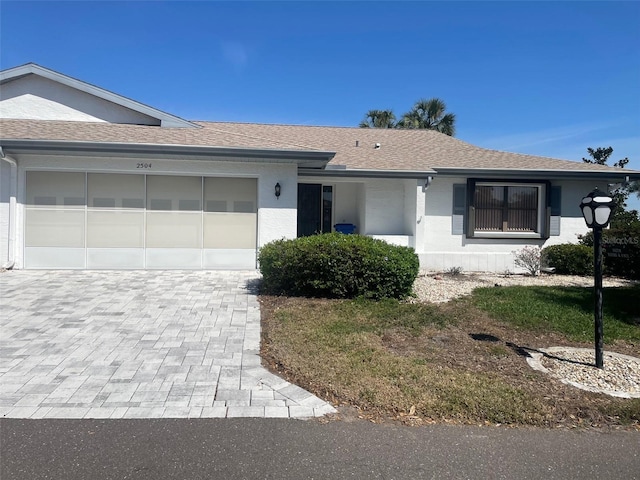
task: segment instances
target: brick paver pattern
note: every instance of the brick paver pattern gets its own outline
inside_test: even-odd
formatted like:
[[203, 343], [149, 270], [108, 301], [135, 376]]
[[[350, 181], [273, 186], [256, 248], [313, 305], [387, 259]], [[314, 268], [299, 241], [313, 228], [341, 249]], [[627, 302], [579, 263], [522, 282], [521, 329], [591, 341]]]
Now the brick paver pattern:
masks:
[[275, 417], [308, 418], [336, 412], [332, 406], [301, 388], [263, 369], [259, 355], [260, 335], [260, 311], [255, 292], [259, 276], [255, 271], [19, 271], [0, 272], [0, 415], [13, 418], [194, 418], [217, 417]]

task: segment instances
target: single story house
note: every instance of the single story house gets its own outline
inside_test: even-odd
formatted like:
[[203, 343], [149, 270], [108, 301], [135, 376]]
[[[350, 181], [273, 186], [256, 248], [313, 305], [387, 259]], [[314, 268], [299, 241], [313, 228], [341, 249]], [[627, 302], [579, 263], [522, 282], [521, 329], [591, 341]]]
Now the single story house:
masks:
[[484, 149], [434, 131], [253, 124], [189, 121], [33, 63], [0, 71], [0, 266], [32, 269], [255, 269], [258, 248], [272, 240], [333, 231], [338, 224], [354, 224], [355, 232], [414, 248], [424, 269], [441, 270], [460, 266], [466, 271], [514, 271], [513, 251], [528, 245], [544, 246], [574, 241], [587, 230], [577, 204], [593, 188], [640, 178], [640, 172], [570, 161]]

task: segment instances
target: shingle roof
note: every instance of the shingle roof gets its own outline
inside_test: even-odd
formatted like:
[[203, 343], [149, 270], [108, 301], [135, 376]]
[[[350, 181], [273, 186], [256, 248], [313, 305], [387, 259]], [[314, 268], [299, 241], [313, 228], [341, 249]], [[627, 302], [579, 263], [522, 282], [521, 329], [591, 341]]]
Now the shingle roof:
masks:
[[78, 142], [148, 144], [198, 146], [233, 147], [268, 149], [314, 150], [313, 148], [304, 148], [275, 139], [248, 136], [241, 132], [237, 132], [216, 128], [215, 126], [199, 128], [177, 128], [96, 122], [0, 119], [0, 139], [52, 140]]
[[215, 122], [193, 122], [202, 128], [173, 128], [85, 122], [1, 119], [0, 124], [0, 139], [25, 140], [51, 140], [77, 142], [150, 144], [303, 151], [326, 151], [337, 152], [330, 165], [344, 165], [347, 169], [424, 171], [444, 169], [543, 170], [621, 172], [611, 167], [559, 159], [498, 151], [478, 147], [452, 137], [430, 130], [372, 129], [359, 128]]

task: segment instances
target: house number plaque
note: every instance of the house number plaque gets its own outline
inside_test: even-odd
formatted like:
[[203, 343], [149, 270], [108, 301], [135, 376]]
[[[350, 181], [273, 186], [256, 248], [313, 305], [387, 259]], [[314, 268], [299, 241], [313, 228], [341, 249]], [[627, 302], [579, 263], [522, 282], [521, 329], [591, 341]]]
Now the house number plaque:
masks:
[[136, 168], [139, 169], [149, 169], [153, 166], [152, 165], [151, 163], [140, 163], [140, 162], [135, 165], [137, 165]]

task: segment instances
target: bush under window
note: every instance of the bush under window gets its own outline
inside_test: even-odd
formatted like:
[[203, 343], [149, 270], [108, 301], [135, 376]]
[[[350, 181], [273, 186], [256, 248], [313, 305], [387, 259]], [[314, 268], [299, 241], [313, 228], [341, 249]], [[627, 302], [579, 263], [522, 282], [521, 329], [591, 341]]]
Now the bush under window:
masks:
[[348, 298], [363, 297], [376, 299], [385, 298], [402, 299], [411, 294], [413, 285], [419, 270], [418, 257], [411, 248], [392, 245], [382, 241], [359, 235], [346, 235], [338, 233], [329, 233], [288, 240], [278, 240], [261, 247], [258, 258], [263, 279], [263, 291], [270, 294], [335, 298]]
[[576, 275], [593, 275], [593, 249], [588, 246], [568, 243], [549, 246], [542, 250], [542, 264], [551, 267], [555, 267], [555, 273], [559, 274]]

